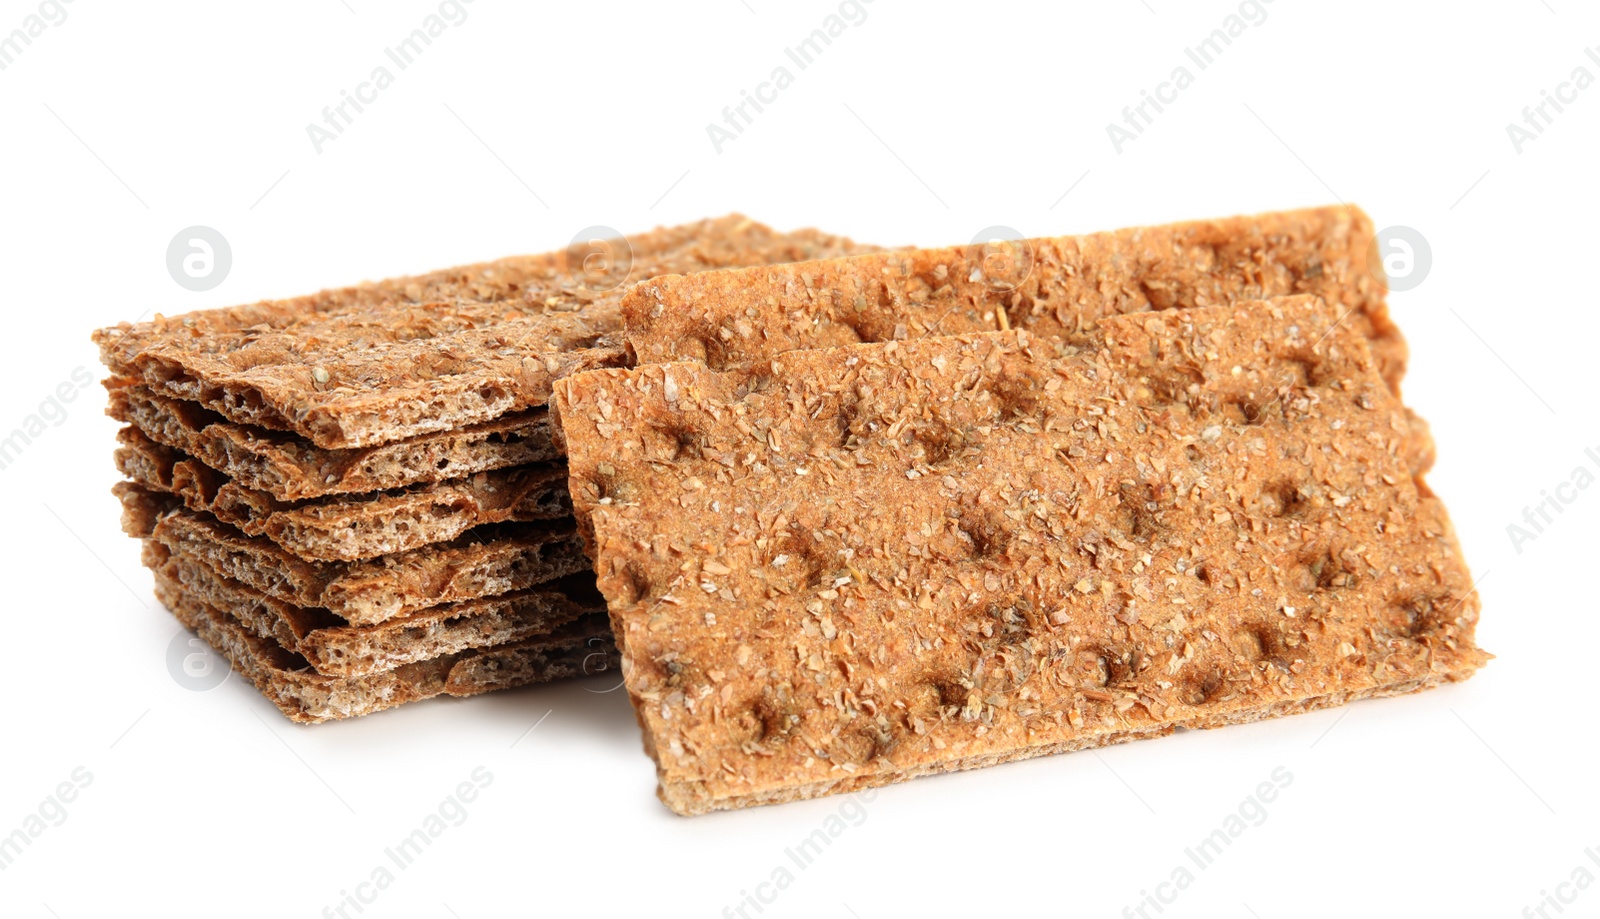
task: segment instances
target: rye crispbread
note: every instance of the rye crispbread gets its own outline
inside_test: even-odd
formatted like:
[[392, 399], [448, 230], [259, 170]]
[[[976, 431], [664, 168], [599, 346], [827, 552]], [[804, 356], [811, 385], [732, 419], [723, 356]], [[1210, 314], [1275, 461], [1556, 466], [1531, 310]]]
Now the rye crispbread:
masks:
[[164, 491], [177, 497], [192, 510], [205, 512], [251, 536], [266, 536], [295, 556], [316, 561], [354, 561], [370, 559], [449, 541], [476, 527], [494, 523], [557, 520], [571, 517], [563, 467], [549, 464], [481, 472], [464, 479], [371, 494], [332, 496], [300, 502], [280, 502], [268, 494], [239, 486], [218, 471], [180, 452], [152, 441], [131, 425], [118, 433], [120, 446], [114, 456], [118, 468], [133, 484], [147, 490]]
[[1082, 342], [1012, 331], [788, 353], [743, 371], [720, 373], [696, 362], [587, 373], [558, 382], [554, 405], [568, 444], [573, 493], [625, 661], [623, 670], [668, 807], [685, 814], [807, 797], [1194, 727], [1218, 726], [1464, 679], [1489, 658], [1472, 641], [1479, 606], [1443, 506], [1407, 472], [1408, 421], [1357, 324], [1340, 324], [1345, 309], [1303, 298], [1105, 318]]
[[[481, 423], [545, 404], [552, 380], [577, 370], [617, 364], [622, 358], [618, 301], [626, 284], [606, 272], [597, 281], [584, 271], [584, 262], [596, 253], [580, 247], [560, 252], [512, 258], [285, 300], [200, 312], [101, 329], [93, 336], [112, 375], [142, 382], [160, 394], [194, 401], [237, 422], [299, 433], [323, 449], [370, 446]], [[837, 256], [876, 250], [811, 230], [783, 235], [738, 215], [630, 236], [628, 279], [635, 281], [660, 274]]]
[[627, 340], [641, 363], [699, 360], [718, 370], [738, 369], [787, 351], [857, 343], [1020, 328], [1071, 341], [1103, 318], [1131, 312], [1223, 304], [1293, 294], [1314, 294], [1357, 314], [1349, 318], [1372, 339], [1386, 378], [1398, 382], [1405, 366], [1405, 344], [1386, 313], [1384, 280], [1370, 271], [1366, 260], [1373, 231], [1370, 219], [1357, 208], [1330, 207], [1013, 242], [1007, 245], [897, 250], [795, 265], [758, 267], [644, 281], [622, 299]]
[[317, 672], [332, 676], [363, 676], [466, 650], [496, 646], [548, 634], [581, 616], [605, 612], [604, 602], [596, 590], [592, 573], [572, 575], [514, 593], [435, 606], [375, 625], [355, 626], [326, 610], [292, 605], [219, 574], [202, 560], [170, 550], [160, 542], [146, 540], [143, 563], [153, 571], [165, 570], [188, 594], [230, 614], [253, 633], [305, 658]]
[[164, 569], [155, 573], [155, 595], [177, 619], [229, 660], [233, 670], [252, 684], [292, 721], [310, 723], [354, 717], [441, 695], [468, 696], [495, 690], [611, 671], [617, 666], [617, 657], [602, 615], [584, 616], [548, 635], [485, 649], [476, 649], [409, 664], [379, 673], [354, 678], [319, 675], [299, 656], [249, 631], [228, 613], [185, 591], [174, 574]]
[[[1000, 245], [896, 250], [809, 263], [722, 270], [687, 276], [665, 276], [639, 284], [621, 301], [627, 338], [639, 364], [698, 359], [721, 371], [748, 366], [790, 350], [1017, 328], [1081, 343], [1101, 318], [1135, 312], [1225, 304], [1297, 293], [1322, 296], [1368, 337], [1383, 376], [1398, 394], [1407, 359], [1406, 343], [1387, 313], [1385, 278], [1368, 263], [1373, 224], [1360, 208], [1328, 207], [1062, 237], [1013, 241]], [[1435, 451], [1426, 421], [1407, 411], [1412, 434], [1410, 468], [1417, 475], [1431, 468]]]
[[297, 607], [323, 608], [355, 625], [370, 625], [408, 616], [441, 604], [503, 595], [590, 570], [591, 565], [570, 523], [502, 525], [478, 529], [454, 541], [365, 562], [311, 562], [292, 555], [263, 537], [248, 537], [214, 519], [162, 501], [165, 496], [129, 487], [118, 489], [124, 505], [124, 529], [130, 536], [152, 538], [173, 551], [202, 561], [222, 575]]
[[298, 435], [230, 422], [196, 402], [159, 396], [143, 385], [108, 382], [110, 397], [107, 415], [135, 426], [151, 440], [191, 455], [244, 487], [266, 493], [279, 501], [288, 502], [333, 495], [391, 490], [420, 483], [439, 482], [508, 467], [550, 462], [557, 458], [545, 410], [537, 409], [508, 415], [480, 424], [374, 447], [322, 450]]

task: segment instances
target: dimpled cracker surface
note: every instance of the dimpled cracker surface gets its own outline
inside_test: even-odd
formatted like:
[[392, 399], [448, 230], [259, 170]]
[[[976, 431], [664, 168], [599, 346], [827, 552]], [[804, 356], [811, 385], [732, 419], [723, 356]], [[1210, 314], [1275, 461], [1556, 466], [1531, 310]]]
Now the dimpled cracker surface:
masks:
[[1312, 293], [1355, 313], [1347, 319], [1370, 338], [1383, 375], [1397, 388], [1405, 367], [1406, 347], [1385, 306], [1386, 283], [1367, 263], [1372, 221], [1358, 208], [1328, 207], [989, 245], [891, 251], [794, 265], [758, 267], [644, 281], [629, 292], [622, 307], [629, 343], [640, 363], [700, 359], [719, 371], [749, 365], [790, 350], [1016, 328], [1072, 340], [1105, 317], [1134, 312], [1225, 304], [1274, 296]]
[[484, 527], [456, 540], [364, 562], [313, 562], [296, 557], [263, 537], [248, 537], [206, 515], [171, 506], [160, 508], [155, 499], [162, 497], [132, 486], [118, 490], [125, 506], [124, 523], [129, 535], [152, 538], [174, 552], [201, 560], [218, 573], [295, 606], [323, 608], [353, 624], [368, 625], [394, 620], [440, 604], [505, 594], [589, 570], [591, 565], [571, 524], [525, 524]]
[[696, 362], [592, 372], [560, 382], [554, 404], [567, 440], [574, 498], [624, 657], [624, 674], [668, 807], [685, 814], [801, 798], [1164, 733], [1248, 721], [1463, 679], [1488, 658], [1473, 643], [1478, 604], [1443, 506], [1407, 474], [1407, 420], [1357, 329], [1337, 322], [1341, 309], [1302, 296], [1264, 303], [1146, 313], [1104, 320], [1090, 348], [1020, 330], [789, 353], [744, 372], [718, 372]]
[[450, 540], [478, 526], [495, 523], [564, 519], [571, 514], [563, 467], [554, 464], [485, 471], [457, 481], [423, 484], [388, 492], [328, 497], [301, 502], [280, 502], [266, 494], [242, 487], [204, 464], [146, 438], [136, 427], [122, 429], [114, 461], [134, 486], [170, 493], [191, 509], [205, 512], [251, 536], [264, 535], [291, 553], [308, 560], [349, 561], [373, 558]]
[[590, 574], [573, 575], [523, 591], [429, 607], [407, 616], [372, 625], [354, 626], [325, 610], [294, 606], [221, 575], [199, 559], [173, 552], [152, 539], [145, 543], [144, 562], [152, 571], [167, 570], [188, 594], [233, 616], [250, 631], [304, 657], [319, 673], [336, 676], [359, 676], [390, 670], [402, 665], [476, 648], [490, 647], [546, 634], [581, 616], [605, 611]]
[[[162, 395], [195, 401], [235, 422], [297, 432], [323, 449], [369, 446], [480, 423], [545, 403], [552, 379], [585, 368], [614, 365], [621, 360], [619, 303], [624, 279], [608, 272], [586, 275], [583, 265], [596, 254], [584, 246], [567, 251], [513, 258], [290, 299], [195, 313], [100, 329], [93, 337], [113, 375], [144, 383]], [[629, 237], [627, 248], [612, 244], [600, 259], [634, 281], [660, 274], [854, 254], [874, 249], [814, 231], [783, 234], [736, 215]]]
[[330, 495], [372, 492], [452, 479], [505, 467], [553, 461], [557, 455], [551, 439], [547, 415], [543, 408], [511, 414], [471, 427], [432, 434], [377, 447], [324, 450], [295, 435], [249, 425], [235, 424], [194, 402], [159, 396], [143, 385], [111, 385], [108, 415], [137, 427], [148, 439], [191, 455], [245, 487], [267, 493], [278, 501], [294, 501]]
[[233, 670], [253, 685], [291, 721], [311, 723], [354, 717], [441, 695], [462, 696], [603, 672], [616, 667], [616, 655], [602, 616], [592, 615], [574, 621], [547, 635], [486, 649], [476, 649], [409, 664], [388, 671], [356, 677], [332, 677], [314, 672], [304, 659], [269, 640], [254, 634], [222, 610], [185, 591], [174, 573], [164, 569], [155, 573], [156, 597], [188, 628], [229, 660]]

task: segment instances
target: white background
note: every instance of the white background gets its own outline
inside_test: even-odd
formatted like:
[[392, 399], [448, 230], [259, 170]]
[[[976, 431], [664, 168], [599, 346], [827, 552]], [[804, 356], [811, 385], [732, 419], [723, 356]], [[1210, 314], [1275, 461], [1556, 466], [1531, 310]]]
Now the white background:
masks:
[[[126, 914], [316, 916], [339, 901], [479, 765], [494, 779], [450, 829], [361, 915], [476, 918], [563, 914], [721, 916], [784, 864], [796, 877], [760, 915], [872, 919], [1038, 909], [1053, 915], [1124, 916], [1278, 766], [1294, 781], [1162, 916], [1522, 915], [1600, 849], [1593, 752], [1599, 487], [1582, 492], [1549, 529], [1517, 550], [1506, 527], [1600, 452], [1596, 399], [1595, 164], [1600, 87], [1589, 88], [1518, 154], [1505, 127], [1582, 65], [1600, 78], [1584, 44], [1600, 45], [1600, 13], [1575, 0], [1426, 3], [1278, 1], [1203, 73], [1183, 55], [1237, 8], [1227, 0], [1024, 4], [878, 1], [719, 155], [705, 126], [787, 60], [783, 53], [838, 8], [830, 0], [569, 4], [479, 0], [319, 155], [305, 132], [437, 6], [428, 0], [298, 0], [253, 4], [79, 0], [0, 74], [0, 275], [6, 304], [0, 434], [20, 425], [80, 365], [101, 376], [87, 334], [100, 325], [560, 246], [595, 223], [632, 232], [737, 210], [783, 230], [811, 224], [880, 244], [960, 244], [992, 224], [1042, 236], [1347, 200], [1428, 238], [1432, 272], [1391, 304], [1414, 349], [1406, 400], [1432, 422], [1441, 457], [1429, 482], [1448, 502], [1485, 601], [1480, 642], [1499, 657], [1472, 682], [1416, 696], [884, 788], [809, 869], [797, 870], [783, 853], [847, 804], [839, 798], [684, 820], [660, 807], [626, 699], [603, 680], [414, 705], [350, 723], [296, 728], [236, 677], [208, 693], [180, 687], [165, 664], [176, 623], [157, 605], [111, 496], [113, 431], [95, 384], [1, 473], [7, 594], [0, 834], [10, 833], [80, 765], [93, 781], [0, 876], [0, 914], [65, 919]], [[233, 248], [231, 275], [205, 294], [180, 289], [164, 267], [168, 240], [195, 223], [218, 228]], [[1105, 126], [1184, 63], [1196, 81], [1119, 155]], [[0, 34], [20, 25], [38, 3], [3, 0]], [[1600, 885], [1579, 892], [1567, 915], [1600, 915]]]

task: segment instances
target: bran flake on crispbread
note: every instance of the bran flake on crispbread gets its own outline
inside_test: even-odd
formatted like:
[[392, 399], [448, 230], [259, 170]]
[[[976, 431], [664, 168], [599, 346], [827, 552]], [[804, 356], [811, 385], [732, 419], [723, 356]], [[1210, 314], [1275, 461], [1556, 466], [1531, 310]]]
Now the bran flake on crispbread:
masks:
[[172, 494], [192, 510], [205, 512], [251, 536], [265, 536], [300, 558], [318, 561], [357, 561], [407, 551], [453, 539], [476, 527], [495, 523], [556, 520], [571, 517], [563, 467], [551, 464], [481, 472], [458, 481], [422, 484], [387, 492], [331, 496], [299, 502], [281, 502], [264, 493], [238, 485], [219, 472], [171, 448], [153, 442], [131, 425], [119, 433], [120, 446], [114, 456], [119, 470], [137, 487]]
[[1082, 336], [1049, 337], [1018, 330], [784, 353], [732, 372], [686, 362], [590, 372], [558, 382], [554, 406], [568, 446], [573, 498], [609, 605], [627, 682], [668, 806], [682, 814], [788, 800], [1191, 728], [1219, 726], [1465, 679], [1489, 657], [1473, 643], [1479, 605], [1442, 503], [1412, 480], [1406, 449], [1411, 425], [1347, 307], [1298, 298], [1104, 317]]
[[874, 249], [811, 230], [784, 235], [738, 215], [607, 241], [612, 266], [627, 269], [625, 278], [587, 274], [587, 244], [566, 251], [513, 258], [290, 299], [179, 315], [101, 329], [94, 335], [104, 362], [116, 377], [146, 385], [159, 395], [193, 401], [236, 422], [298, 433], [322, 449], [370, 446], [477, 424], [545, 404], [552, 380], [577, 370], [618, 364], [622, 358], [618, 304], [626, 279], [867, 252]]
[[570, 522], [543, 524], [510, 524], [479, 528], [456, 540], [364, 562], [313, 562], [294, 556], [264, 537], [248, 537], [208, 516], [160, 500], [163, 496], [130, 486], [118, 490], [124, 504], [124, 527], [130, 536], [155, 539], [172, 551], [202, 560], [220, 574], [294, 606], [325, 609], [355, 625], [370, 625], [404, 617], [441, 604], [502, 595], [589, 570], [591, 565]]

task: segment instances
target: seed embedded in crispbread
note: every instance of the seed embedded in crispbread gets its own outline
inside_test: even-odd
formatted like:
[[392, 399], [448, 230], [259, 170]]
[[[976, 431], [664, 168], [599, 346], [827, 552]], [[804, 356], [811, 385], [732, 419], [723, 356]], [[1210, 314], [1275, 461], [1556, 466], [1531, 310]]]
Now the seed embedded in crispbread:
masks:
[[178, 451], [151, 441], [137, 428], [129, 426], [119, 433], [120, 446], [114, 457], [119, 470], [140, 488], [173, 494], [192, 510], [205, 512], [251, 536], [263, 535], [302, 559], [321, 561], [356, 561], [406, 551], [453, 539], [475, 527], [493, 523], [555, 520], [571, 517], [563, 467], [554, 464], [486, 471], [458, 481], [418, 485], [405, 489], [371, 494], [331, 496], [302, 502], [280, 502], [264, 493], [239, 486], [219, 472]]
[[790, 352], [742, 371], [718, 372], [696, 362], [587, 373], [558, 382], [554, 407], [568, 444], [572, 489], [625, 662], [623, 670], [669, 808], [685, 814], [807, 797], [1195, 727], [1229, 724], [1465, 679], [1489, 657], [1473, 644], [1479, 605], [1442, 504], [1414, 484], [1407, 462], [1408, 419], [1346, 310], [1304, 296], [1268, 302], [1104, 317], [1084, 344], [1017, 331]]
[[[323, 448], [363, 447], [476, 424], [545, 404], [552, 379], [578, 370], [620, 364], [620, 279], [589, 287], [582, 251], [519, 257], [287, 300], [192, 313], [96, 331], [102, 359], [115, 376], [142, 382], [160, 395], [194, 401], [239, 423], [296, 432]], [[874, 249], [814, 231], [782, 234], [737, 215], [629, 237], [630, 278], [859, 253]]]
[[495, 690], [605, 672], [615, 668], [618, 660], [601, 615], [584, 616], [545, 636], [484, 649], [476, 649], [404, 665], [389, 671], [357, 677], [334, 677], [317, 673], [299, 656], [248, 630], [224, 611], [185, 591], [172, 572], [155, 571], [155, 594], [176, 618], [229, 660], [233, 668], [294, 722], [315, 723], [360, 716], [439, 695], [467, 696]]
[[246, 488], [264, 492], [279, 501], [288, 502], [339, 494], [357, 494], [449, 480], [501, 468], [551, 462], [557, 458], [544, 409], [506, 415], [485, 423], [375, 447], [325, 450], [296, 435], [232, 422], [194, 402], [158, 396], [144, 385], [111, 385], [107, 415], [135, 426], [151, 440], [191, 455]]
[[592, 574], [573, 575], [510, 594], [439, 605], [375, 625], [354, 626], [325, 610], [294, 606], [221, 575], [204, 562], [187, 555], [174, 553], [159, 542], [146, 540], [144, 558], [146, 567], [168, 572], [186, 592], [213, 607], [228, 612], [250, 631], [304, 657], [319, 674], [344, 677], [369, 675], [412, 663], [476, 648], [485, 648], [545, 635], [581, 616], [605, 612], [604, 603], [595, 589]]
[[621, 301], [627, 339], [640, 364], [699, 359], [722, 371], [753, 365], [787, 351], [868, 342], [1021, 328], [1070, 341], [1105, 317], [1140, 311], [1215, 305], [1292, 294], [1315, 294], [1353, 313], [1348, 319], [1371, 339], [1384, 376], [1397, 386], [1404, 369], [1406, 346], [1387, 314], [1384, 280], [1367, 266], [1373, 224], [1357, 207], [1328, 207], [1071, 236], [931, 249], [898, 250], [781, 266], [763, 266], [644, 281]]
[[550, 524], [510, 524], [480, 528], [454, 541], [365, 562], [314, 562], [296, 557], [264, 537], [247, 537], [207, 516], [178, 507], [156, 505], [159, 497], [122, 482], [118, 492], [135, 525], [128, 535], [150, 537], [176, 552], [201, 560], [222, 575], [297, 607], [323, 608], [355, 625], [370, 625], [400, 618], [440, 604], [502, 595], [589, 570], [591, 565], [569, 521]]
[[[1398, 394], [1407, 358], [1406, 343], [1388, 315], [1384, 277], [1368, 263], [1373, 233], [1371, 219], [1356, 207], [1326, 207], [1064, 237], [1006, 241], [949, 248], [897, 250], [804, 263], [712, 271], [690, 276], [665, 276], [638, 284], [621, 302], [626, 335], [638, 364], [697, 359], [721, 371], [751, 366], [790, 350], [1016, 328], [1080, 343], [1088, 342], [1101, 318], [1142, 311], [1220, 305], [1267, 297], [1304, 294], [1323, 297], [1368, 337], [1381, 373]], [[1426, 474], [1435, 457], [1427, 423], [1408, 411], [1413, 431], [1409, 463], [1413, 474]]]

